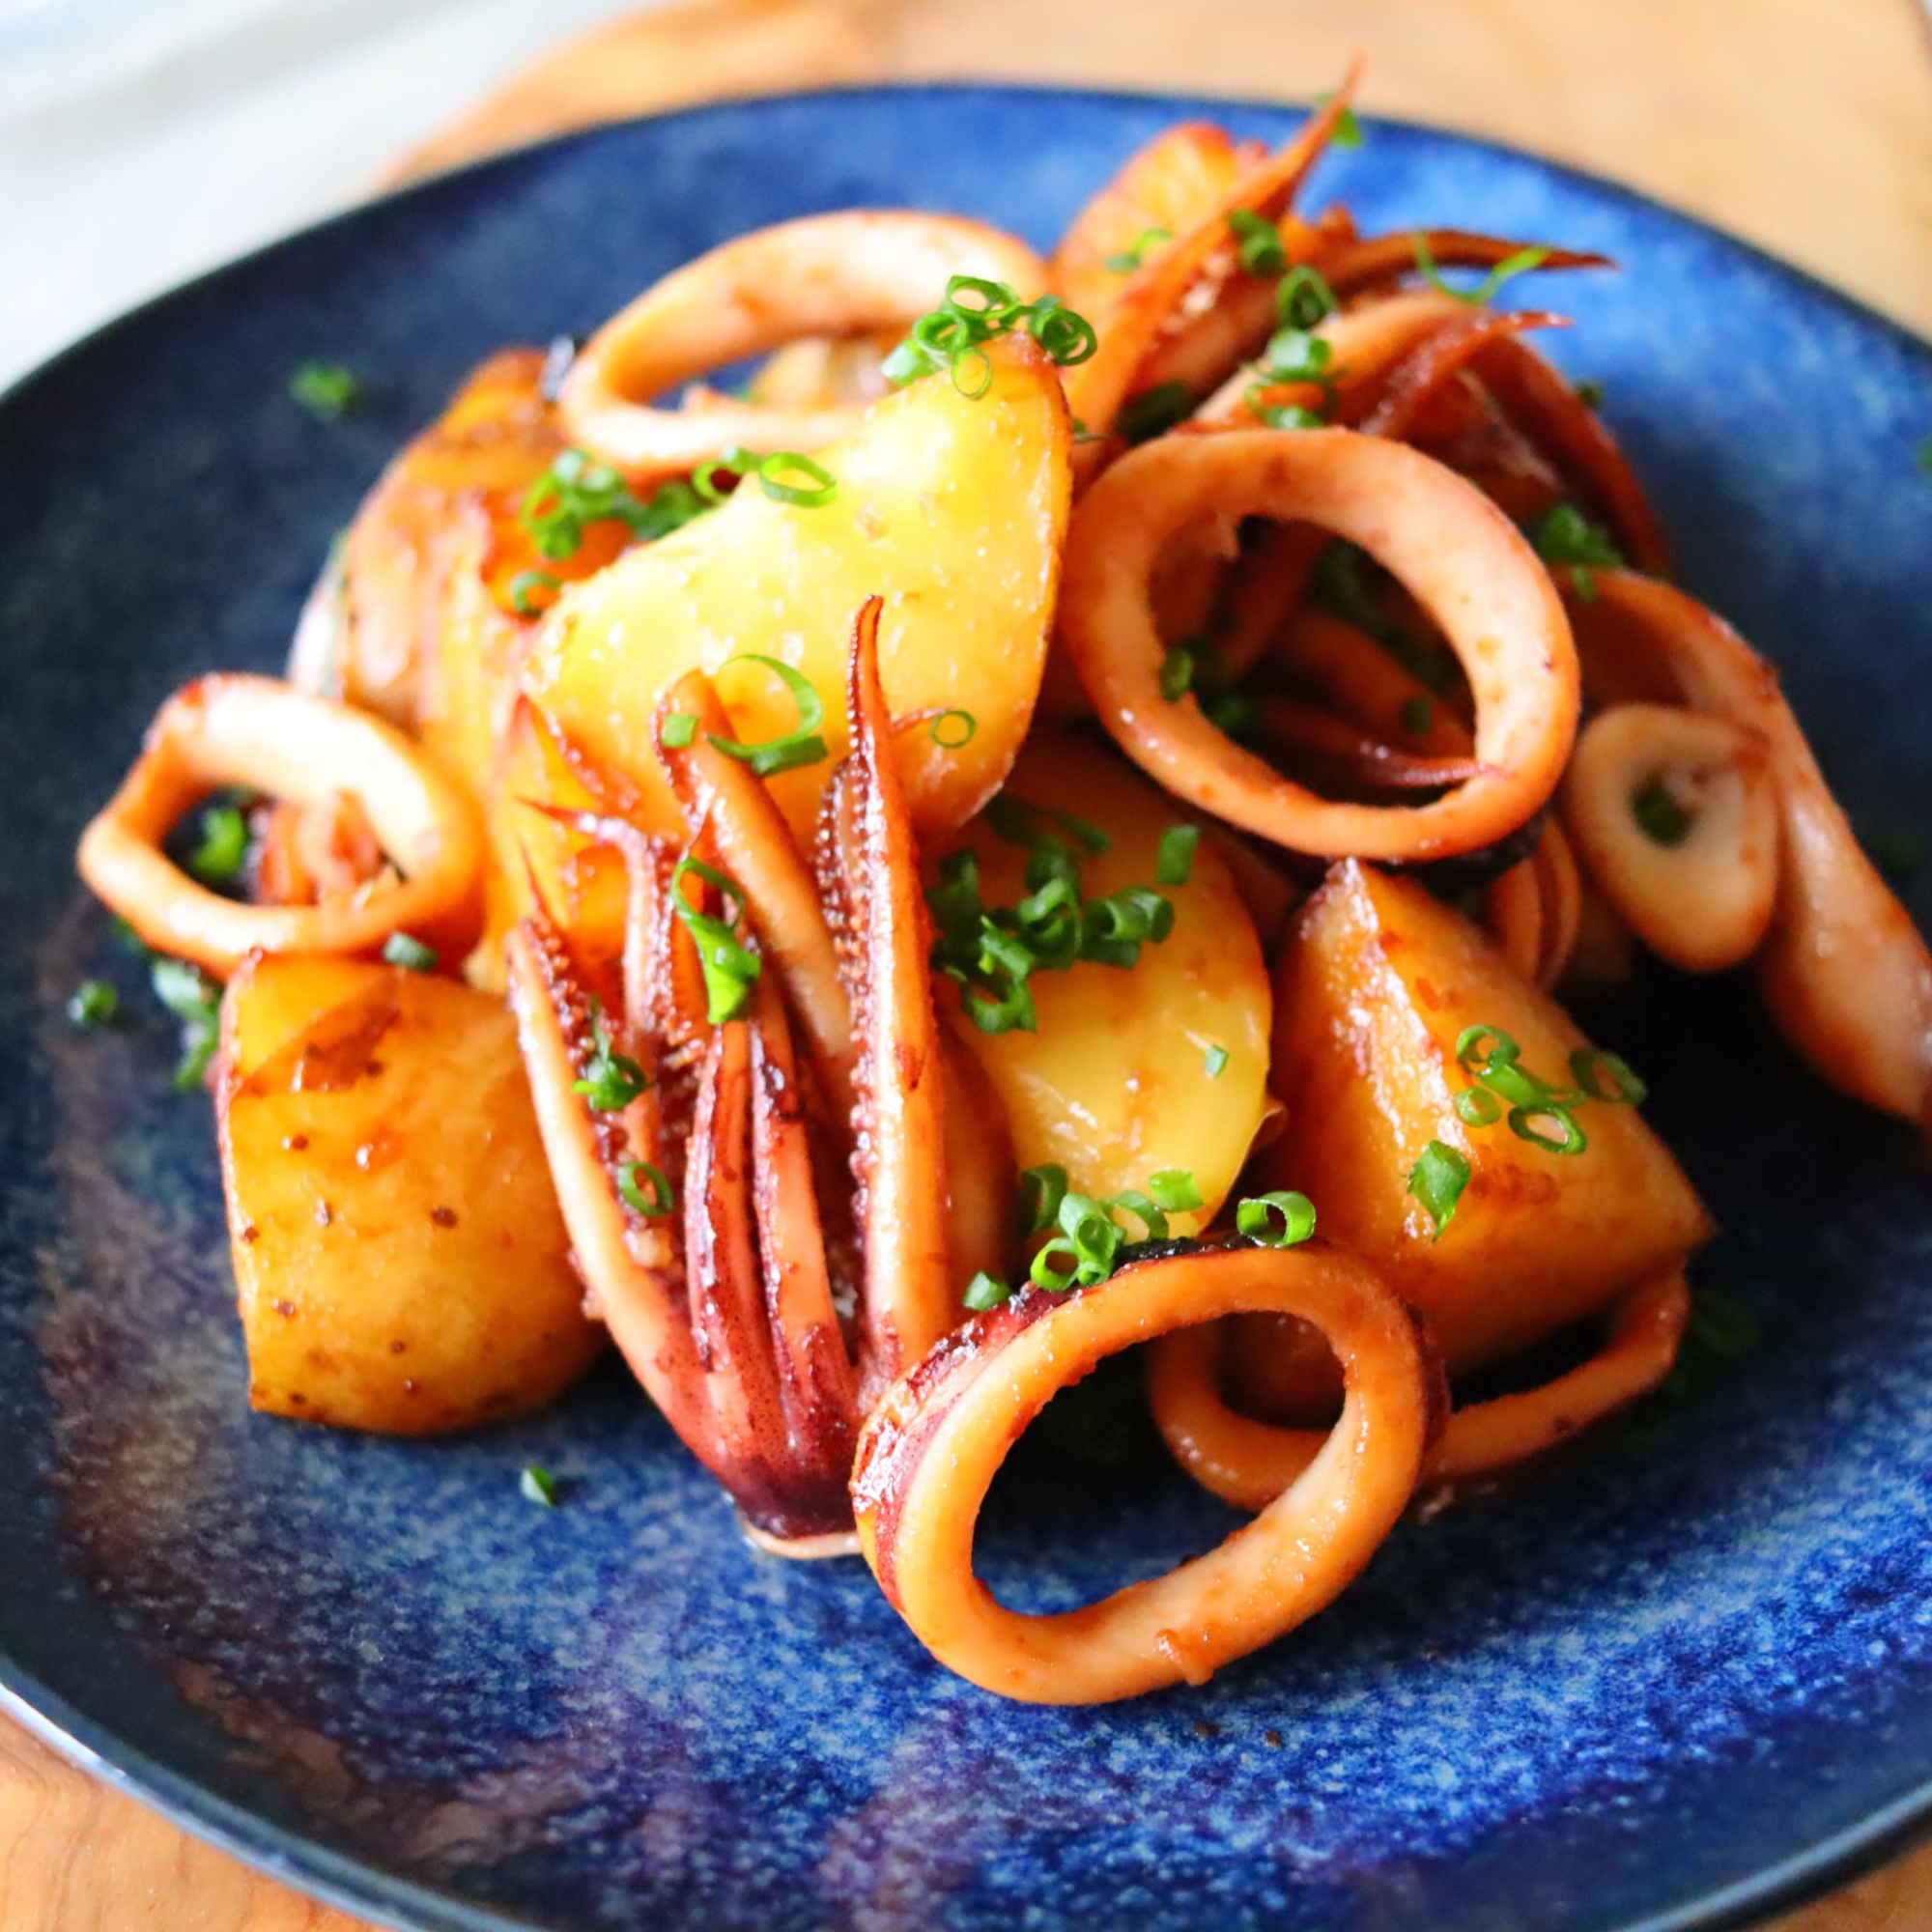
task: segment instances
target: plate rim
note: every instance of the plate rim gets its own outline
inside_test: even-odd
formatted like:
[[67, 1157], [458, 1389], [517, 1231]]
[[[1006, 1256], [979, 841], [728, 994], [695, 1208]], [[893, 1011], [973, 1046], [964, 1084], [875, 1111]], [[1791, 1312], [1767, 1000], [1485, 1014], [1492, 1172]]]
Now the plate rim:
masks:
[[[546, 1924], [390, 1870], [223, 1797], [91, 1719], [0, 1648], [0, 1711], [74, 1768], [265, 1875], [346, 1913], [398, 1932], [546, 1932]], [[1041, 103], [1057, 100], [1168, 107], [1180, 113], [1313, 112], [1312, 103], [1293, 98], [1059, 84], [1050, 81], [961, 79], [860, 82], [724, 97], [608, 122], [529, 142], [386, 189], [184, 278], [95, 325], [0, 387], [0, 420], [70, 363], [190, 294], [403, 205], [528, 165], [535, 157], [597, 143], [633, 128], [824, 100], [978, 97]], [[1737, 1881], [1653, 1915], [1620, 1922], [1615, 1932], [1737, 1932], [1853, 1882], [1932, 1836], [1932, 1779], [1865, 1816]], [[1593, 169], [1433, 121], [1361, 111], [1361, 122], [1520, 164], [1736, 252], [1803, 295], [1889, 336], [1932, 374], [1932, 337], [1748, 237]]]

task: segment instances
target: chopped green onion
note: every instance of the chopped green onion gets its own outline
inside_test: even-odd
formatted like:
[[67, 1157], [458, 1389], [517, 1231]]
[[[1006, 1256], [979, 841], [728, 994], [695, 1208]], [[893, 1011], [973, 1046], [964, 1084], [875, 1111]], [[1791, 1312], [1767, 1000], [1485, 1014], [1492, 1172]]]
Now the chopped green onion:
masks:
[[962, 1295], [963, 1306], [975, 1312], [987, 1312], [1003, 1304], [1010, 1298], [1013, 1290], [1008, 1282], [983, 1270], [979, 1270]]
[[1170, 1234], [1164, 1210], [1151, 1196], [1141, 1190], [1129, 1189], [1109, 1199], [1105, 1205], [1110, 1213], [1117, 1208], [1131, 1213], [1142, 1222], [1144, 1230], [1143, 1239], [1150, 1241], [1166, 1240]]
[[1199, 1210], [1206, 1205], [1192, 1171], [1171, 1169], [1158, 1171], [1149, 1177], [1146, 1189], [1159, 1207], [1171, 1212]]
[[520, 615], [538, 615], [541, 610], [549, 608], [548, 602], [542, 606], [532, 605], [532, 594], [547, 591], [554, 594], [560, 587], [560, 580], [553, 574], [532, 569], [518, 573], [509, 583], [509, 595], [513, 611]]
[[1156, 874], [1158, 883], [1165, 886], [1184, 886], [1189, 882], [1195, 851], [1201, 837], [1200, 828], [1190, 825], [1177, 825], [1167, 829], [1162, 835], [1158, 844]]
[[1057, 1164], [1046, 1164], [1024, 1171], [1020, 1176], [1017, 1202], [1017, 1221], [1022, 1235], [1029, 1236], [1044, 1232], [1054, 1224], [1067, 1192], [1068, 1182], [1065, 1168]]
[[[837, 496], [838, 482], [829, 471], [803, 453], [785, 451], [765, 457], [756, 468], [760, 486], [767, 497], [779, 502], [807, 507], [822, 507], [832, 502]], [[803, 482], [787, 481], [788, 477], [804, 478]]]
[[1550, 507], [1532, 531], [1532, 545], [1547, 563], [1573, 566], [1573, 582], [1578, 596], [1586, 602], [1594, 601], [1596, 592], [1589, 567], [1618, 568], [1625, 564], [1624, 556], [1606, 530], [1582, 514], [1573, 503], [1560, 502]]
[[424, 974], [434, 973], [439, 963], [439, 954], [435, 949], [406, 932], [398, 931], [391, 933], [383, 945], [382, 957], [387, 963]]
[[1173, 645], [1166, 651], [1158, 675], [1158, 684], [1162, 696], [1170, 701], [1177, 701], [1192, 688], [1196, 668], [1194, 652], [1186, 643]]
[[621, 1111], [639, 1097], [650, 1084], [638, 1061], [615, 1050], [603, 1021], [601, 1002], [592, 996], [589, 1012], [593, 1050], [585, 1076], [573, 1080], [571, 1092], [583, 1096], [594, 1110], [605, 1112]]
[[67, 1003], [66, 1011], [71, 1024], [81, 1029], [91, 1029], [112, 1024], [119, 1010], [119, 996], [114, 984], [101, 980], [90, 978], [82, 980]]
[[1407, 1176], [1407, 1191], [1429, 1212], [1435, 1227], [1435, 1239], [1438, 1239], [1454, 1218], [1461, 1196], [1470, 1180], [1469, 1161], [1461, 1152], [1437, 1140], [1431, 1140]]
[[1216, 1044], [1210, 1046], [1206, 1053], [1204, 1064], [1207, 1077], [1211, 1080], [1218, 1078], [1228, 1065], [1231, 1056], [1224, 1046]]
[[1238, 244], [1240, 266], [1251, 274], [1281, 276], [1288, 269], [1288, 259], [1277, 224], [1264, 216], [1245, 209], [1237, 208], [1230, 211], [1227, 219]]
[[1428, 696], [1414, 696], [1404, 700], [1401, 710], [1401, 723], [1406, 731], [1416, 736], [1427, 735], [1433, 728], [1433, 702]]
[[[1508, 1126], [1520, 1139], [1552, 1153], [1567, 1155], [1579, 1155], [1587, 1150], [1587, 1138], [1580, 1124], [1567, 1106], [1551, 1101], [1513, 1107], [1508, 1116]], [[1551, 1122], [1557, 1130], [1553, 1135], [1539, 1125], [1539, 1122]]]
[[1371, 587], [1367, 572], [1377, 568], [1367, 552], [1352, 544], [1338, 540], [1322, 551], [1310, 577], [1309, 602], [1363, 630], [1422, 683], [1439, 694], [1450, 689], [1457, 674], [1456, 659], [1444, 649], [1422, 642], [1385, 613]]
[[[745, 908], [744, 893], [725, 874], [690, 857], [681, 860], [671, 878], [672, 910], [691, 933], [696, 945], [707, 994], [709, 1022], [715, 1026], [738, 1017], [749, 1006], [761, 970], [761, 958], [737, 939], [734, 928]], [[724, 920], [699, 911], [688, 899], [682, 883], [690, 873], [720, 892], [737, 909]]]
[[151, 982], [156, 996], [182, 1024], [182, 1056], [171, 1082], [177, 1092], [187, 1092], [199, 1085], [218, 1047], [221, 988], [191, 962], [164, 955], [156, 956], [151, 971]]
[[1087, 319], [1066, 307], [1058, 296], [1042, 295], [1024, 315], [1025, 327], [1057, 366], [1076, 366], [1092, 358], [1098, 347], [1097, 332]]
[[[620, 1164], [617, 1170], [617, 1187], [621, 1199], [636, 1211], [649, 1219], [666, 1218], [673, 1212], [674, 1191], [671, 1181], [662, 1169], [646, 1161], [629, 1161]], [[647, 1196], [639, 1185], [639, 1175], [650, 1184], [651, 1192]]]
[[1143, 229], [1129, 247], [1105, 258], [1104, 265], [1110, 271], [1122, 274], [1134, 272], [1142, 266], [1147, 254], [1153, 248], [1174, 239], [1171, 231], [1161, 226], [1151, 226]]
[[646, 502], [636, 497], [620, 472], [573, 447], [558, 454], [549, 469], [526, 488], [519, 512], [520, 524], [542, 554], [556, 561], [572, 557], [582, 547], [588, 526], [612, 521], [625, 523], [639, 541], [660, 539], [711, 508], [691, 485], [678, 479], [663, 484]]
[[1075, 445], [1105, 441], [1106, 438], [1102, 433], [1091, 429], [1082, 418], [1075, 416], [1071, 418], [1072, 440]]
[[1469, 290], [1458, 289], [1446, 281], [1436, 265], [1425, 235], [1416, 231], [1411, 236], [1418, 270], [1428, 282], [1441, 293], [1474, 306], [1489, 304], [1510, 280], [1542, 267], [1552, 251], [1547, 246], [1531, 245], [1515, 251], [1494, 266], [1478, 285]]
[[[1314, 1235], [1317, 1219], [1316, 1208], [1307, 1196], [1296, 1191], [1273, 1191], [1261, 1196], [1243, 1199], [1237, 1205], [1236, 1220], [1237, 1233], [1265, 1246], [1286, 1247], [1302, 1244]], [[1281, 1223], [1279, 1230], [1274, 1226], [1277, 1213]]]
[[1326, 418], [1318, 412], [1298, 404], [1264, 405], [1259, 412], [1259, 418], [1264, 427], [1283, 430], [1309, 430], [1329, 427]]
[[1286, 273], [1277, 286], [1276, 306], [1282, 327], [1311, 330], [1327, 317], [1338, 312], [1339, 302], [1328, 281], [1319, 270], [1305, 264], [1296, 266]]
[[1486, 1023], [1466, 1027], [1460, 1032], [1454, 1049], [1456, 1061], [1465, 1070], [1483, 1071], [1472, 1066], [1480, 1053], [1488, 1066], [1501, 1065], [1519, 1059], [1521, 1050], [1514, 1037], [1500, 1029]]
[[241, 808], [229, 803], [219, 803], [206, 808], [201, 820], [199, 843], [187, 862], [189, 870], [204, 883], [215, 885], [232, 882], [244, 865], [248, 843], [248, 826]]
[[[1647, 1085], [1619, 1055], [1603, 1049], [1581, 1048], [1571, 1053], [1570, 1064], [1573, 1077], [1585, 1095], [1593, 1099], [1612, 1104], [1639, 1105], [1648, 1096]], [[1612, 1087], [1606, 1092], [1602, 1079], [1606, 1072]]]
[[728, 499], [729, 493], [720, 488], [717, 479], [722, 475], [730, 475], [736, 480], [756, 472], [762, 460], [758, 454], [733, 443], [719, 458], [700, 464], [691, 476], [691, 487], [708, 506], [719, 506]]
[[1092, 1286], [1107, 1279], [1113, 1272], [1120, 1248], [1124, 1244], [1124, 1235], [1103, 1205], [1089, 1197], [1069, 1191], [1062, 1200], [1056, 1221], [1076, 1257], [1073, 1285]]
[[1260, 724], [1260, 706], [1254, 696], [1247, 693], [1236, 690], [1217, 694], [1203, 704], [1203, 711], [1208, 720], [1227, 736], [1238, 740], [1252, 733]]
[[824, 705], [812, 683], [794, 668], [777, 658], [741, 652], [725, 664], [750, 663], [763, 666], [775, 673], [795, 701], [799, 716], [794, 729], [779, 738], [754, 744], [742, 743], [716, 733], [708, 734], [708, 742], [720, 752], [749, 764], [755, 776], [766, 777], [825, 760], [830, 753], [818, 729], [824, 719]]
[[669, 749], [686, 749], [694, 742], [698, 722], [696, 715], [689, 712], [673, 712], [666, 717], [661, 735], [664, 746]]
[[1281, 328], [1272, 335], [1263, 355], [1262, 367], [1270, 378], [1279, 383], [1303, 383], [1328, 386], [1335, 381], [1330, 366], [1334, 354], [1332, 342], [1308, 328], [1291, 326]]
[[[1352, 105], [1345, 106], [1337, 118], [1331, 137], [1332, 145], [1339, 150], [1360, 149], [1364, 143], [1364, 134]], [[1324, 90], [1314, 97], [1315, 106], [1319, 109], [1325, 106], [1333, 98], [1333, 90]]]
[[362, 385], [356, 375], [344, 365], [313, 360], [299, 364], [291, 375], [288, 394], [298, 406], [318, 420], [331, 422], [339, 419], [360, 397]]
[[[1078, 1285], [1078, 1276], [1082, 1264], [1079, 1252], [1071, 1240], [1064, 1236], [1057, 1236], [1047, 1242], [1036, 1253], [1029, 1269], [1029, 1278], [1034, 1285], [1051, 1293], [1065, 1293]], [[1063, 1260], [1071, 1264], [1064, 1270], [1055, 1264]]]
[[1632, 797], [1631, 809], [1637, 825], [1653, 842], [1665, 847], [1678, 847], [1688, 838], [1693, 823], [1691, 815], [1678, 801], [1663, 781], [1656, 780], [1646, 784]]
[[[947, 750], [960, 749], [969, 744], [977, 733], [978, 720], [970, 711], [955, 708], [943, 711], [932, 723], [929, 733], [932, 742]], [[957, 721], [963, 731], [947, 732], [945, 728], [951, 721]]]
[[1186, 417], [1192, 406], [1186, 384], [1176, 380], [1159, 384], [1131, 398], [1122, 406], [1116, 418], [1115, 428], [1129, 443], [1139, 444], [1170, 430]]
[[1605, 398], [1605, 384], [1599, 380], [1587, 379], [1577, 382], [1575, 385], [1574, 392], [1579, 402], [1592, 411], [1600, 409]]
[[1094, 822], [1066, 811], [1032, 804], [1009, 793], [1000, 793], [986, 808], [985, 815], [994, 832], [1008, 842], [1037, 850], [1043, 836], [1031, 821], [1044, 819], [1065, 830], [1093, 856], [1102, 856], [1111, 849], [1111, 837]]
[[547, 1508], [557, 1508], [559, 1497], [558, 1485], [551, 1473], [541, 1465], [532, 1464], [525, 1467], [521, 1472], [519, 1485], [522, 1495], [527, 1500]]
[[[896, 386], [947, 368], [961, 393], [976, 399], [990, 387], [991, 366], [981, 345], [1023, 327], [1059, 367], [1087, 361], [1097, 350], [1097, 334], [1086, 319], [1066, 308], [1062, 298], [1047, 294], [1027, 304], [1010, 286], [978, 277], [953, 276], [939, 307], [915, 321], [907, 336], [881, 364], [881, 374]], [[970, 385], [961, 380], [962, 366], [979, 369], [978, 379]]]
[[1495, 1094], [1482, 1087], [1471, 1087], [1459, 1092], [1455, 1097], [1454, 1106], [1459, 1119], [1468, 1125], [1481, 1127], [1493, 1124], [1502, 1118], [1502, 1104]]

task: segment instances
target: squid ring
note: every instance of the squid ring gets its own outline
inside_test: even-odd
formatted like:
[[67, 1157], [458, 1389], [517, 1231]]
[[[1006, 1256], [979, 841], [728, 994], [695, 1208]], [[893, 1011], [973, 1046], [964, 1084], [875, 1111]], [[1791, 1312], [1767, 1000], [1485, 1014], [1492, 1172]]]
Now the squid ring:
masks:
[[[1717, 715], [1657, 704], [1625, 704], [1601, 712], [1580, 735], [1564, 788], [1565, 814], [1595, 880], [1625, 921], [1653, 951], [1687, 972], [1716, 972], [1735, 966], [1754, 953], [1771, 924], [1780, 881], [1778, 802], [1767, 746], [1758, 734]], [[1657, 786], [1662, 807], [1683, 821], [1665, 826], [1676, 838], [1665, 843], [1638, 821], [1635, 805]]]
[[765, 452], [816, 450], [854, 431], [861, 412], [857, 407], [782, 408], [723, 402], [694, 412], [652, 407], [652, 399], [709, 370], [807, 336], [846, 336], [907, 325], [942, 301], [951, 275], [968, 274], [1009, 284], [1029, 300], [1045, 287], [1045, 266], [1025, 242], [977, 221], [910, 212], [851, 212], [805, 217], [760, 230], [724, 244], [660, 280], [599, 328], [577, 357], [559, 389], [559, 418], [571, 441], [640, 479], [687, 472], [736, 444]]
[[[78, 847], [78, 867], [87, 884], [155, 950], [186, 958], [224, 978], [251, 952], [376, 952], [392, 933], [403, 930], [449, 954], [468, 950], [481, 922], [482, 838], [470, 805], [420, 749], [393, 726], [362, 711], [260, 675], [231, 674], [198, 678], [167, 700], [149, 729], [142, 753], [112, 800], [88, 826]], [[180, 816], [212, 791], [230, 784], [310, 805], [344, 792], [357, 798], [399, 879], [316, 905], [256, 906], [232, 901], [192, 881], [166, 857], [161, 842]]]
[[[1429, 1488], [1493, 1473], [1537, 1455], [1661, 1384], [1674, 1364], [1690, 1308], [1681, 1265], [1634, 1289], [1618, 1307], [1605, 1347], [1580, 1366], [1540, 1387], [1454, 1410], [1428, 1456], [1420, 1483]], [[1163, 1335], [1149, 1353], [1149, 1392], [1153, 1416], [1172, 1454], [1205, 1489], [1240, 1508], [1263, 1510], [1300, 1477], [1321, 1448], [1323, 1432], [1273, 1425], [1230, 1408], [1218, 1383], [1219, 1334], [1209, 1326]]]
[[[1579, 705], [1578, 664], [1567, 618], [1545, 567], [1501, 511], [1452, 470], [1408, 447], [1344, 430], [1257, 431], [1156, 439], [1114, 465], [1075, 509], [1063, 568], [1061, 635], [1105, 725], [1126, 752], [1162, 785], [1203, 810], [1291, 849], [1321, 856], [1408, 860], [1467, 852], [1494, 842], [1522, 825], [1556, 790], [1574, 740]], [[1171, 701], [1159, 689], [1164, 651], [1148, 600], [1149, 576], [1166, 542], [1179, 529], [1208, 513], [1314, 523], [1361, 545], [1397, 575], [1436, 620], [1465, 669], [1477, 706], [1474, 755], [1485, 769], [1441, 798], [1417, 806], [1332, 803], [1295, 784], [1218, 731], [1190, 694]]]
[[[984, 1688], [1023, 1701], [1078, 1705], [1133, 1695], [1183, 1680], [1200, 1685], [1220, 1665], [1279, 1636], [1331, 1602], [1364, 1566], [1407, 1506], [1437, 1409], [1438, 1382], [1412, 1316], [1362, 1262], [1318, 1241], [1295, 1249], [1208, 1250], [1129, 1265], [1099, 1286], [1058, 1295], [1032, 1289], [948, 1338], [891, 1390], [862, 1434], [852, 1486], [863, 1551], [895, 1606], [942, 1663]], [[1002, 1606], [971, 1569], [980, 1503], [1012, 1444], [1054, 1394], [1116, 1350], [1187, 1323], [1254, 1309], [1293, 1313], [1321, 1328], [1342, 1363], [1347, 1391], [1340, 1420], [1300, 1476], [1217, 1548], [1158, 1578], [1134, 1583], [1094, 1604], [1054, 1615], [1024, 1615]]]

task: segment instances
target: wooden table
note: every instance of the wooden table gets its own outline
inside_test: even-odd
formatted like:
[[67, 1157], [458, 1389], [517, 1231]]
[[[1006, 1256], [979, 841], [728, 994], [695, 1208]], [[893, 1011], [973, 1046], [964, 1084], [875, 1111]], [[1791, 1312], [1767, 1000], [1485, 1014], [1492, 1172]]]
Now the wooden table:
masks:
[[[1352, 50], [1369, 53], [1368, 106], [1491, 135], [1621, 178], [1775, 249], [1932, 335], [1932, 33], [1917, 0], [715, 0], [627, 19], [553, 53], [399, 166], [398, 180], [571, 128], [712, 98], [884, 77], [1012, 76], [1300, 99], [1330, 84]], [[7, 1932], [363, 1932], [359, 1922], [307, 1901], [102, 1788], [0, 1719], [0, 1925]], [[1932, 1847], [1778, 1924], [1775, 1932], [1925, 1932], [1932, 1924]]]

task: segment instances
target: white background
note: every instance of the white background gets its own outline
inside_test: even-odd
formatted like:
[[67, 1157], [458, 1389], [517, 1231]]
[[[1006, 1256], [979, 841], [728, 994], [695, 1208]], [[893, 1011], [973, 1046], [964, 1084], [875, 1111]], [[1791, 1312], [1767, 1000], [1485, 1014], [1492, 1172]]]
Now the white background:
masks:
[[354, 201], [401, 155], [552, 43], [641, 4], [641, 0], [0, 0], [0, 385], [130, 303]]

